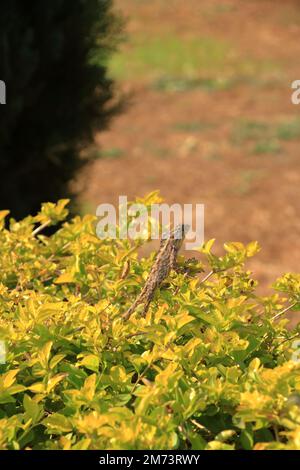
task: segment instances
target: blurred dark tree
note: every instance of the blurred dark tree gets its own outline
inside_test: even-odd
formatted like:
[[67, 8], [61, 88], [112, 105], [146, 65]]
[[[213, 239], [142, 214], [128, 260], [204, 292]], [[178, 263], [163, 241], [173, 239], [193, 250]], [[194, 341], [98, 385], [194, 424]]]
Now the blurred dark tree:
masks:
[[107, 74], [107, 61], [121, 38], [122, 20], [112, 10], [112, 0], [32, 0], [28, 2], [21, 0], [3, 0], [0, 9], [0, 79], [6, 83], [6, 105], [0, 105], [0, 209], [9, 209], [16, 218], [36, 211], [42, 202], [69, 196], [68, 183], [84, 163], [80, 155], [81, 148], [92, 140], [95, 129], [104, 129], [118, 107], [113, 98], [113, 83]]

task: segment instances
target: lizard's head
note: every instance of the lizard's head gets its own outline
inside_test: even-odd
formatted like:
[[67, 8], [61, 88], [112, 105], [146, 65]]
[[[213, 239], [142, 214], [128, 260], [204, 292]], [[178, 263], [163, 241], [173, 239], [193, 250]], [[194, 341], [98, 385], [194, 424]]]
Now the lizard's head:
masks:
[[176, 226], [174, 230], [173, 229], [172, 238], [175, 240], [178, 247], [179, 248], [180, 248], [183, 242], [186, 235], [190, 228], [190, 225], [185, 224], [181, 224], [177, 226]]
[[190, 229], [190, 225], [184, 224], [178, 224], [173, 231], [173, 235], [175, 239], [184, 239], [186, 234], [189, 230]]
[[186, 224], [179, 224], [170, 232], [166, 232], [162, 234], [162, 236], [160, 245], [162, 248], [169, 239], [175, 240], [174, 241], [179, 250], [182, 244], [186, 234], [189, 230], [190, 226]]

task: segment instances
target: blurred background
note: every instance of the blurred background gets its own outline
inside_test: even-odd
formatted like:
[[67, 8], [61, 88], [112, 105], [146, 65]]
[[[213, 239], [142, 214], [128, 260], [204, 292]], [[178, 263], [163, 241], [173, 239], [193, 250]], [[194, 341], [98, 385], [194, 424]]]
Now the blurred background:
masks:
[[[80, 213], [93, 212], [101, 202], [117, 204], [119, 194], [133, 198], [158, 189], [167, 203], [205, 203], [205, 239], [216, 238], [219, 253], [223, 242], [258, 240], [262, 247], [261, 253], [248, 263], [260, 282], [262, 292], [279, 276], [286, 272], [299, 272], [300, 200], [299, 146], [300, 140], [300, 107], [291, 103], [291, 83], [300, 77], [300, 3], [295, 0], [117, 0], [88, 0], [69, 2], [55, 0], [44, 10], [37, 1], [33, 27], [31, 14], [23, 12], [30, 27], [24, 40], [22, 24], [13, 36], [3, 15], [0, 36], [6, 30], [11, 43], [1, 42], [0, 78], [7, 81], [8, 92], [5, 120], [1, 124], [1, 172], [6, 180], [1, 190], [1, 208], [10, 208], [12, 191], [19, 187], [13, 211], [19, 216], [28, 209], [33, 210], [39, 200], [53, 200], [70, 192]], [[34, 45], [38, 37], [39, 53], [30, 49], [21, 57], [25, 65], [32, 64], [27, 74], [9, 77], [9, 49], [13, 43]], [[9, 102], [14, 90], [19, 90], [27, 79], [31, 90], [29, 104], [15, 103], [13, 110]], [[30, 132], [15, 128], [15, 113], [22, 107], [20, 122], [29, 123]], [[8, 118], [11, 131], [11, 141], [19, 143], [12, 153], [11, 142], [6, 142]], [[29, 147], [30, 154], [24, 164], [24, 153]], [[33, 189], [34, 195], [27, 205], [27, 196]], [[23, 71], [21, 61], [17, 67]], [[48, 165], [40, 164], [44, 158]]]

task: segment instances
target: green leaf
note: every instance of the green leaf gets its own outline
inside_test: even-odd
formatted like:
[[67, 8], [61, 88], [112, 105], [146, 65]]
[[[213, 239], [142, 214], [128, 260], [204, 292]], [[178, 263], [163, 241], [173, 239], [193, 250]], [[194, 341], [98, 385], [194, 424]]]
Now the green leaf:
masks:
[[84, 356], [80, 363], [81, 366], [83, 366], [92, 371], [97, 372], [99, 371], [99, 363], [100, 363], [99, 359], [100, 358], [95, 355], [89, 354], [91, 355]]
[[253, 433], [246, 430], [242, 430], [240, 437], [240, 441], [243, 448], [243, 449], [248, 450], [252, 450], [254, 441], [253, 440]]
[[72, 422], [71, 420], [61, 414], [57, 413], [54, 413], [43, 420], [42, 423], [47, 428], [49, 433], [61, 434], [66, 433], [72, 431], [73, 427]]
[[27, 415], [27, 419], [31, 418], [33, 423], [37, 422], [39, 418], [41, 415], [42, 407], [35, 402], [34, 400], [29, 397], [30, 396], [26, 394], [24, 395], [23, 404], [24, 408]]

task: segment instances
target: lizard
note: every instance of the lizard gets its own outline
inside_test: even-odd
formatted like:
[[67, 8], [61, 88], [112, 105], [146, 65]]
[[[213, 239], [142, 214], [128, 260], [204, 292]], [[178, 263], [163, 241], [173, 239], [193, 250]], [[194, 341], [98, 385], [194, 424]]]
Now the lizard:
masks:
[[150, 304], [153, 299], [156, 290], [168, 276], [171, 270], [176, 267], [176, 263], [177, 255], [182, 245], [184, 238], [190, 227], [185, 224], [179, 224], [169, 235], [167, 239], [162, 236], [159, 250], [158, 251], [146, 282], [140, 293], [132, 305], [122, 316], [123, 320], [128, 320], [138, 305], [144, 303], [142, 315], [145, 316], [148, 310]]

